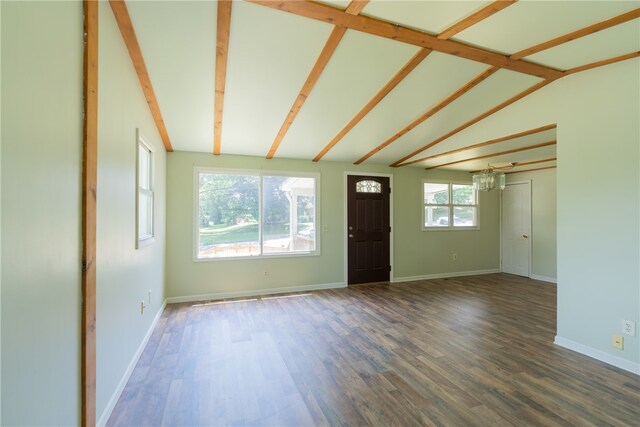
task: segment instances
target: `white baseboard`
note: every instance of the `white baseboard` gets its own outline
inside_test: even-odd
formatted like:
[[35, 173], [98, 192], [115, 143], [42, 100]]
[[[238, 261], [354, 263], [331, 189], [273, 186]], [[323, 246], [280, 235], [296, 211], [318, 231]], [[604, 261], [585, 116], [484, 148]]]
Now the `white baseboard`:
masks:
[[550, 277], [546, 276], [537, 275], [535, 274], [531, 274], [530, 278], [535, 280], [542, 281], [546, 282], [551, 283], [557, 284], [557, 278]]
[[619, 368], [637, 375], [640, 375], [640, 363], [634, 362], [605, 352], [556, 335], [555, 338], [554, 343], [560, 346], [579, 353]]
[[218, 300], [230, 298], [247, 297], [285, 293], [309, 291], [326, 289], [345, 288], [347, 285], [343, 282], [339, 283], [335, 283], [308, 285], [265, 289], [259, 289], [243, 291], [226, 292], [174, 297], [167, 298], [167, 303], [171, 303], [194, 302], [201, 301]]
[[491, 269], [487, 270], [483, 270], [467, 271], [458, 272], [442, 273], [425, 275], [417, 276], [403, 277], [393, 278], [391, 282], [394, 283], [409, 282], [411, 281], [426, 280], [444, 278], [457, 277], [470, 276], [487, 274], [500, 273], [500, 269]]
[[138, 361], [148, 342], [156, 325], [161, 317], [167, 304], [167, 300], [165, 299], [149, 328], [138, 348], [112, 396], [97, 422], [97, 426], [101, 427], [105, 426], [109, 419], [115, 406], [123, 391], [132, 373], [136, 366]]

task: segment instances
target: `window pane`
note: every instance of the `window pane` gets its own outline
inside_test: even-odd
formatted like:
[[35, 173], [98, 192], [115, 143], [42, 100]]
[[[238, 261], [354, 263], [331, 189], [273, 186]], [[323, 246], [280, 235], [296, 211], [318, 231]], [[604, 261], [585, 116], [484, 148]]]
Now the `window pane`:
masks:
[[452, 184], [452, 204], [457, 205], [476, 205], [476, 193], [473, 189], [473, 185], [469, 184], [470, 185], [456, 184]]
[[356, 183], [356, 192], [363, 193], [382, 193], [382, 188], [381, 183], [371, 180], [363, 180]]
[[138, 197], [139, 204], [138, 209], [138, 239], [143, 240], [152, 237], [153, 233], [153, 217], [152, 213], [153, 209], [153, 193], [142, 191], [140, 191]]
[[447, 227], [449, 224], [449, 207], [439, 207], [425, 206], [425, 218], [424, 223], [425, 227]]
[[477, 207], [454, 207], [454, 227], [472, 227], [477, 226]]
[[198, 257], [226, 257], [260, 255], [259, 240], [259, 177], [248, 175], [231, 175], [207, 173], [200, 173], [199, 178], [199, 240]]
[[150, 157], [151, 153], [141, 144], [139, 144], [138, 163], [138, 184], [140, 188], [147, 189], [151, 189], [149, 180], [150, 176]]
[[263, 176], [263, 253], [267, 254], [272, 253], [301, 252], [314, 251], [316, 246], [315, 231], [315, 179], [303, 177], [269, 176]]
[[445, 205], [449, 203], [448, 183], [424, 183], [424, 203], [428, 204], [432, 204]]

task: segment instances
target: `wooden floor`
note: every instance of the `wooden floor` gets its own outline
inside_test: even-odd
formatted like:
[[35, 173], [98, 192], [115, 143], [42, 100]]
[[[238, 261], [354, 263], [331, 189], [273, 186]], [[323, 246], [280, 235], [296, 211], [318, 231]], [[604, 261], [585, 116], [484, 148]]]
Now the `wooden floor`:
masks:
[[227, 303], [168, 305], [108, 423], [114, 426], [172, 425], [176, 426], [217, 425], [302, 425], [397, 426], [426, 425], [465, 426], [522, 425], [640, 425], [640, 377], [554, 345], [556, 318], [556, 286], [508, 275], [492, 275], [424, 281], [390, 285], [366, 285], [280, 298]]

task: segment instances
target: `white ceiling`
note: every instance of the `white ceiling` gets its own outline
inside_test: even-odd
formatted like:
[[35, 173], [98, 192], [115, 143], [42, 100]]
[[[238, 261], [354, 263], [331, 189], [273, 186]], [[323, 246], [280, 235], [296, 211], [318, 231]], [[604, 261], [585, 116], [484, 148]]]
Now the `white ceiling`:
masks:
[[[328, 23], [310, 19], [244, 1], [233, 1], [221, 141], [221, 154], [266, 155], [334, 26]], [[213, 153], [214, 94], [216, 51], [216, 3], [205, 1], [127, 1], [131, 18], [171, 142], [175, 150]], [[275, 157], [311, 160], [418, 51], [419, 47], [348, 29], [342, 40], [277, 150]], [[486, 69], [488, 65], [433, 51], [341, 140], [321, 160], [354, 162], [382, 143]], [[639, 1], [544, 1], [522, 0], [453, 36], [454, 40], [509, 54], [616, 16], [639, 7]], [[389, 165], [542, 80], [537, 77], [502, 69], [498, 71], [458, 99], [370, 158], [365, 162]], [[532, 55], [524, 59], [563, 70], [640, 50], [640, 22], [637, 19]], [[360, 14], [435, 34], [488, 5], [491, 1], [406, 1], [371, 0]], [[555, 139], [555, 129], [415, 164], [425, 167], [502, 151]], [[493, 158], [459, 163], [446, 168], [464, 170], [482, 169], [488, 163], [517, 161], [523, 162], [555, 157], [555, 145]], [[420, 158], [458, 148], [446, 140], [413, 157]], [[330, 1], [332, 5], [344, 9], [350, 2]], [[541, 167], [556, 164], [552, 162], [530, 166]]]

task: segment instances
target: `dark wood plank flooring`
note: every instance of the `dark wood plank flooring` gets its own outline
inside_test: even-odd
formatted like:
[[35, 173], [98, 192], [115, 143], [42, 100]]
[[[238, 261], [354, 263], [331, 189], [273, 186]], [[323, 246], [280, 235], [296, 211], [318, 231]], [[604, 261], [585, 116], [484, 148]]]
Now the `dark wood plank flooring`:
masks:
[[505, 274], [490, 275], [423, 281], [389, 285], [380, 284], [241, 302], [173, 304], [167, 307], [109, 420], [110, 426], [174, 425], [185, 426], [267, 425], [396, 426], [570, 425], [625, 426], [640, 425], [640, 377], [554, 345], [556, 325], [556, 286]]

